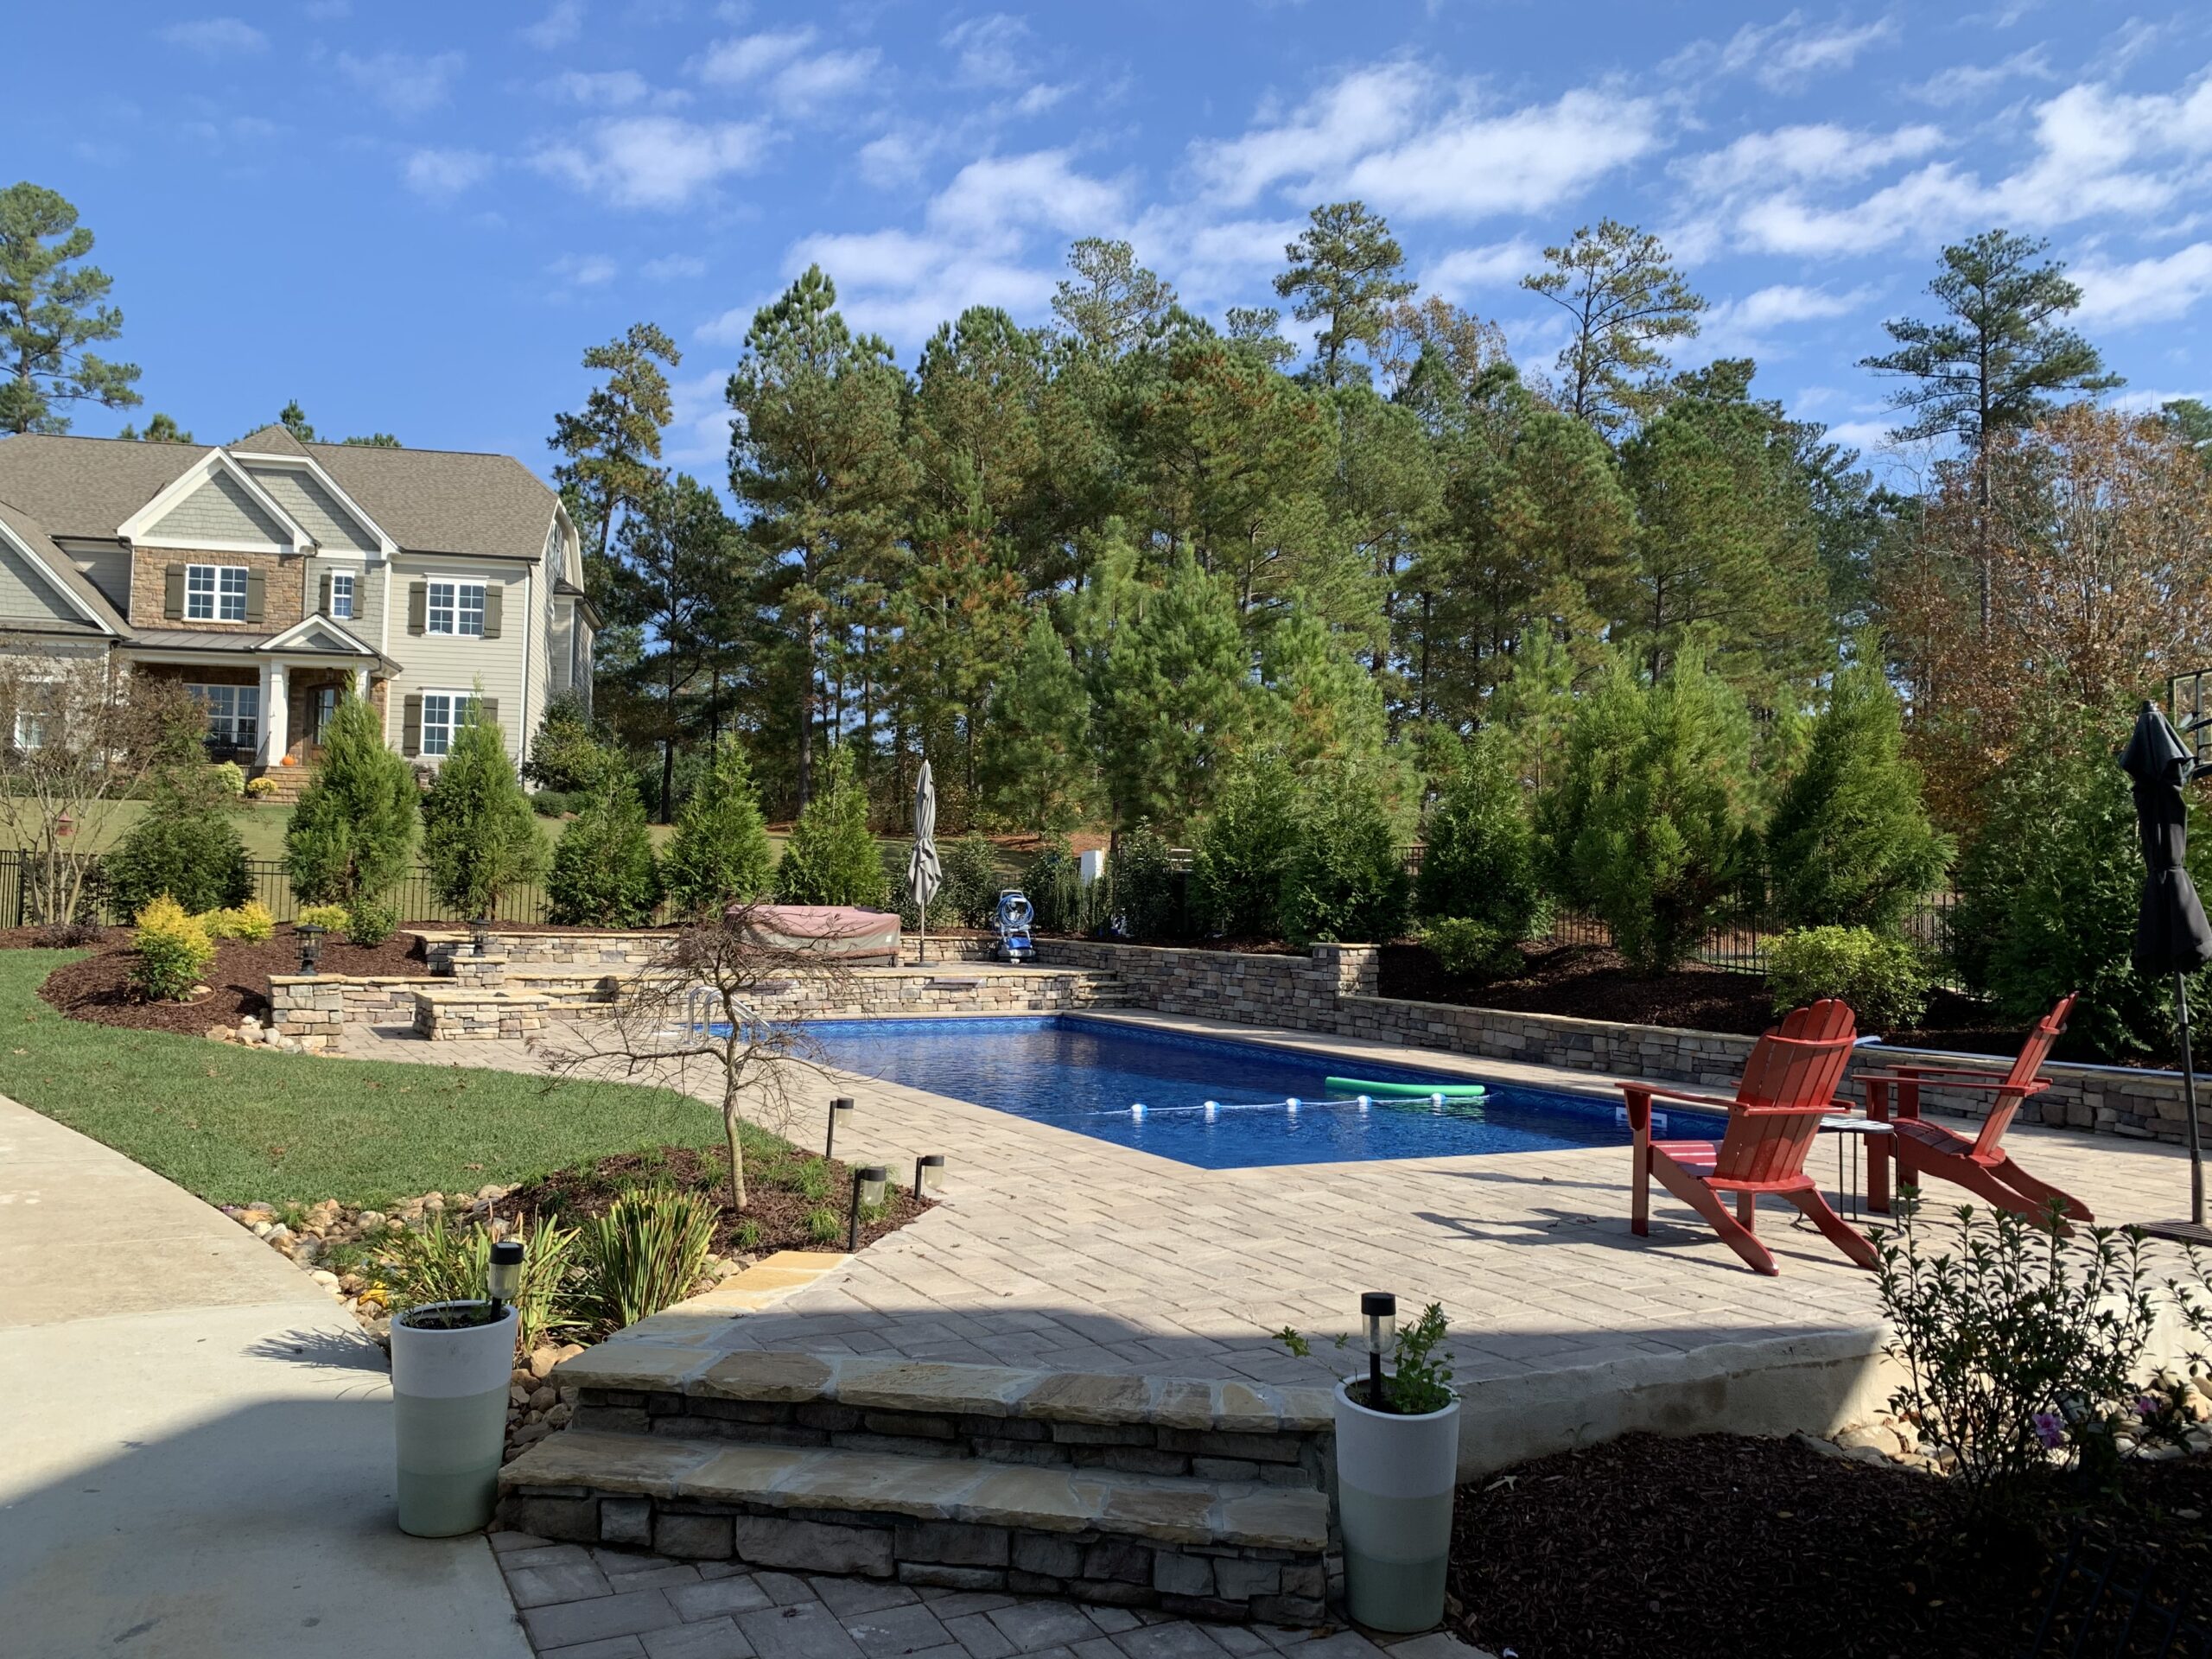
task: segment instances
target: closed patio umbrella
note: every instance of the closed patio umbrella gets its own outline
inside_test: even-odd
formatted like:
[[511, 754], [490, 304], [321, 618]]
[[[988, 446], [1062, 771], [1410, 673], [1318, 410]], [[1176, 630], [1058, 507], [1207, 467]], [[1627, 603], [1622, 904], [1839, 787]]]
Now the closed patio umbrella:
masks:
[[920, 916], [918, 965], [926, 944], [926, 910], [942, 880], [942, 867], [934, 841], [936, 797], [930, 763], [924, 759], [918, 774], [913, 807], [914, 840], [907, 864], [907, 893]]
[[2185, 1098], [2186, 1135], [2191, 1165], [2191, 1213], [2184, 1236], [2203, 1236], [2206, 1224], [2201, 1135], [2193, 1079], [2185, 976], [2212, 960], [2212, 931], [2185, 866], [2188, 826], [2184, 787], [2195, 769], [2194, 756], [2156, 705], [2145, 701], [2119, 764], [2130, 774], [2146, 874], [2133, 952], [2133, 965], [2145, 975], [2171, 974], [2174, 978]]

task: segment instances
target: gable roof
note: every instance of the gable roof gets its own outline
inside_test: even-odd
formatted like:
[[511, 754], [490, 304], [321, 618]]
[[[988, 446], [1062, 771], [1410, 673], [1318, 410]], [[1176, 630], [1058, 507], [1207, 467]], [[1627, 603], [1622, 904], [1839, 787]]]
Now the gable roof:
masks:
[[89, 613], [88, 629], [101, 630], [127, 638], [131, 629], [109, 601], [55, 545], [37, 519], [9, 502], [0, 500], [0, 536], [22, 549], [40, 571], [81, 611]]
[[[237, 452], [309, 456], [406, 552], [487, 556], [536, 562], [543, 556], [558, 497], [514, 457], [497, 454], [321, 443], [302, 445], [283, 426], [271, 424], [226, 448]], [[35, 518], [49, 536], [115, 539], [120, 528], [163, 490], [209, 454], [212, 447], [25, 434], [0, 440], [0, 498]]]

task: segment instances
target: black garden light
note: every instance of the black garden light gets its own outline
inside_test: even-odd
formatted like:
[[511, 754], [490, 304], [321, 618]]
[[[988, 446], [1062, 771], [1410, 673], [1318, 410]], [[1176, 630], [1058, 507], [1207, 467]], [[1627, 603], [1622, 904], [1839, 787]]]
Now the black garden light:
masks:
[[1392, 1293], [1371, 1292], [1362, 1294], [1360, 1306], [1365, 1345], [1369, 1357], [1370, 1393], [1366, 1403], [1370, 1410], [1387, 1411], [1382, 1384], [1382, 1357], [1391, 1336], [1396, 1313], [1395, 1298]]
[[862, 1210], [881, 1205], [887, 1185], [887, 1171], [884, 1166], [868, 1166], [855, 1170], [852, 1199], [849, 1226], [849, 1253], [858, 1251]]
[[304, 976], [314, 976], [319, 972], [320, 940], [327, 930], [320, 924], [302, 923], [296, 927], [300, 953], [300, 972]]
[[943, 1154], [926, 1154], [917, 1158], [913, 1186], [913, 1197], [918, 1199], [934, 1199], [941, 1193], [944, 1185], [946, 1160]]
[[487, 953], [493, 921], [489, 916], [479, 916], [469, 920], [467, 924], [473, 937], [473, 955], [478, 957], [485, 957]]
[[840, 1127], [849, 1125], [855, 1102], [852, 1097], [834, 1097], [830, 1103], [823, 1157], [832, 1157]]
[[487, 1293], [493, 1317], [496, 1320], [503, 1306], [514, 1302], [520, 1292], [525, 1249], [520, 1240], [510, 1239], [497, 1241], [491, 1246], [487, 1280]]

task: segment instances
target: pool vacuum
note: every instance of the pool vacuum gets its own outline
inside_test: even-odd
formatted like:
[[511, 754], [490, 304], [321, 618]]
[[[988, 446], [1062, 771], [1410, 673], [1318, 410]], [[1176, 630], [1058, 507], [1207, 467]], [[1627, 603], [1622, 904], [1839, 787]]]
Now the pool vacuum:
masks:
[[1033, 924], [1033, 907], [1024, 893], [1018, 890], [1005, 890], [999, 896], [995, 917], [997, 958], [1012, 963], [1031, 961], [1035, 954], [1031, 930]]

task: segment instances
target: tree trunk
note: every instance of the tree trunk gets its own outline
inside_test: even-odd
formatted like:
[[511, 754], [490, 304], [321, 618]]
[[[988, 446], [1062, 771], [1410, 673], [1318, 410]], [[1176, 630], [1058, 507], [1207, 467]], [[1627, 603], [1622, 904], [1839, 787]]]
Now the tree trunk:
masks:
[[742, 1212], [746, 1205], [747, 1195], [736, 1090], [733, 1088], [726, 1088], [723, 1107], [723, 1116], [733, 1211]]
[[815, 673], [817, 652], [818, 623], [815, 615], [809, 612], [803, 632], [802, 685], [799, 700], [799, 721], [797, 772], [798, 809], [803, 811], [811, 797], [812, 738], [816, 711]]

